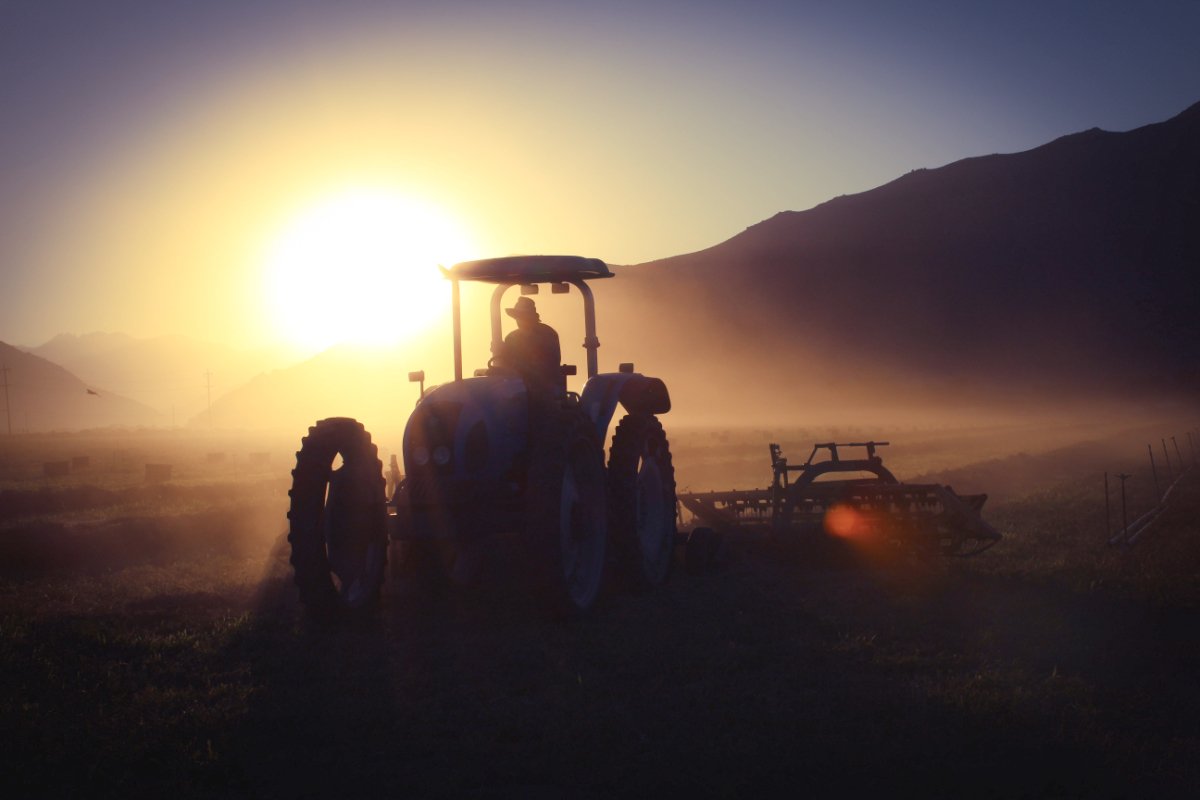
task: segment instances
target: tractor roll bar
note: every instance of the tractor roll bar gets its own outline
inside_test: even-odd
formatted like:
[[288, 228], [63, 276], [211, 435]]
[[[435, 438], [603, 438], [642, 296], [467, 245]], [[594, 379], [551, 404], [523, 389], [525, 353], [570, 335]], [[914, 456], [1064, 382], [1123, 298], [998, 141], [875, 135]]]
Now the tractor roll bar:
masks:
[[[594, 377], [598, 374], [598, 361], [597, 350], [600, 345], [596, 332], [595, 302], [591, 289], [584, 281], [577, 279], [569, 279], [563, 282], [573, 285], [579, 289], [584, 301], [585, 338], [583, 345], [587, 352], [587, 373], [589, 378]], [[493, 354], [498, 352], [503, 341], [501, 320], [502, 297], [508, 289], [522, 284], [509, 282], [498, 284], [493, 292], [491, 300], [491, 350]], [[461, 363], [460, 324], [458, 314], [458, 297], [457, 280], [452, 280], [454, 287], [456, 380], [461, 378]]]
[[587, 352], [588, 378], [598, 375], [596, 321], [593, 294], [585, 282], [590, 279], [611, 278], [613, 274], [605, 263], [599, 260], [575, 256], [533, 255], [486, 259], [459, 263], [448, 269], [439, 264], [439, 270], [452, 284], [452, 313], [455, 380], [462, 380], [462, 341], [459, 280], [487, 282], [498, 284], [492, 296], [491, 313], [492, 353], [496, 354], [502, 341], [500, 309], [502, 296], [507, 289], [517, 285], [531, 287], [530, 293], [537, 292], [537, 284], [550, 283], [555, 294], [566, 291], [568, 285], [575, 285], [584, 297], [585, 335], [583, 346]]

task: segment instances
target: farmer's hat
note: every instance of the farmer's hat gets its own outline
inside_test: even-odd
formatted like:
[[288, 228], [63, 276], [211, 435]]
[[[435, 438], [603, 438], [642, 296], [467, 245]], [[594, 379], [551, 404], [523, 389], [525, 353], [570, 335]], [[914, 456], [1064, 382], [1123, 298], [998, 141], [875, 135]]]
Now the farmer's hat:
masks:
[[506, 313], [510, 316], [518, 319], [531, 317], [535, 319], [540, 318], [533, 300], [525, 296], [521, 296], [517, 300], [515, 304], [512, 308], [506, 309]]

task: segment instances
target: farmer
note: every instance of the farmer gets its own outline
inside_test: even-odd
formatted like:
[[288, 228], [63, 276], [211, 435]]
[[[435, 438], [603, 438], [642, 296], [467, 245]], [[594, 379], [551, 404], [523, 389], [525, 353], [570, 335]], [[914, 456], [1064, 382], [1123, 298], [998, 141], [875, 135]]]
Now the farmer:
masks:
[[506, 336], [496, 359], [504, 365], [518, 372], [524, 380], [531, 394], [543, 394], [560, 393], [564, 390], [564, 381], [561, 369], [561, 353], [559, 337], [553, 328], [541, 322], [534, 301], [522, 295], [512, 308], [506, 309], [506, 313], [517, 321], [517, 328]]

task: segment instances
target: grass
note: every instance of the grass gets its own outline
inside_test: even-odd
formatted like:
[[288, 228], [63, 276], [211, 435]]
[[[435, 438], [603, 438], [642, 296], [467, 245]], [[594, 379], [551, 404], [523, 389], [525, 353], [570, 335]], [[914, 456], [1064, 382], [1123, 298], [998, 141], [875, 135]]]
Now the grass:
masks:
[[40, 793], [88, 795], [98, 788], [106, 793], [134, 789], [141, 793], [206, 782], [209, 771], [220, 762], [212, 743], [221, 730], [244, 714], [252, 691], [248, 665], [229, 661], [228, 654], [242, 640], [251, 621], [247, 613], [234, 615], [201, 606], [189, 612], [187, 622], [150, 612], [139, 613], [132, 604], [119, 614], [41, 615], [31, 618], [7, 614], [3, 619], [0, 651], [13, 679], [0, 707], [7, 721], [4, 750], [12, 765], [25, 766], [10, 773], [21, 796]]
[[678, 572], [664, 589], [644, 596], [611, 591], [591, 618], [571, 624], [546, 621], [520, 590], [522, 565], [497, 561], [495, 580], [474, 591], [423, 599], [401, 581], [389, 582], [380, 616], [356, 626], [323, 627], [303, 617], [290, 582], [278, 474], [253, 483], [221, 477], [169, 490], [127, 487], [143, 506], [102, 503], [62, 512], [10, 513], [0, 535], [1, 769], [16, 796], [296, 796], [318, 794], [416, 796], [594, 796], [895, 793], [941, 796], [1185, 796], [1200, 778], [1197, 665], [1200, 479], [1186, 478], [1169, 513], [1129, 552], [1104, 545], [1102, 470], [1117, 470], [1120, 447], [990, 458], [949, 477], [958, 483], [1003, 477], [985, 513], [1007, 539], [972, 561], [878, 559], [846, 548], [738, 541], [724, 570], [695, 577]]

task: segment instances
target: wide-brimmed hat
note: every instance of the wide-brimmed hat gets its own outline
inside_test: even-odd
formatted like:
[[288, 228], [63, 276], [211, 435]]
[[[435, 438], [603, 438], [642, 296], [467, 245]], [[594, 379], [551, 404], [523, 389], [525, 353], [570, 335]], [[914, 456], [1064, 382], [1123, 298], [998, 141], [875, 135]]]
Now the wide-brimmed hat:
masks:
[[515, 318], [530, 317], [538, 317], [535, 302], [526, 296], [522, 296], [517, 299], [515, 304], [512, 308], [506, 309], [506, 313], [510, 316]]

